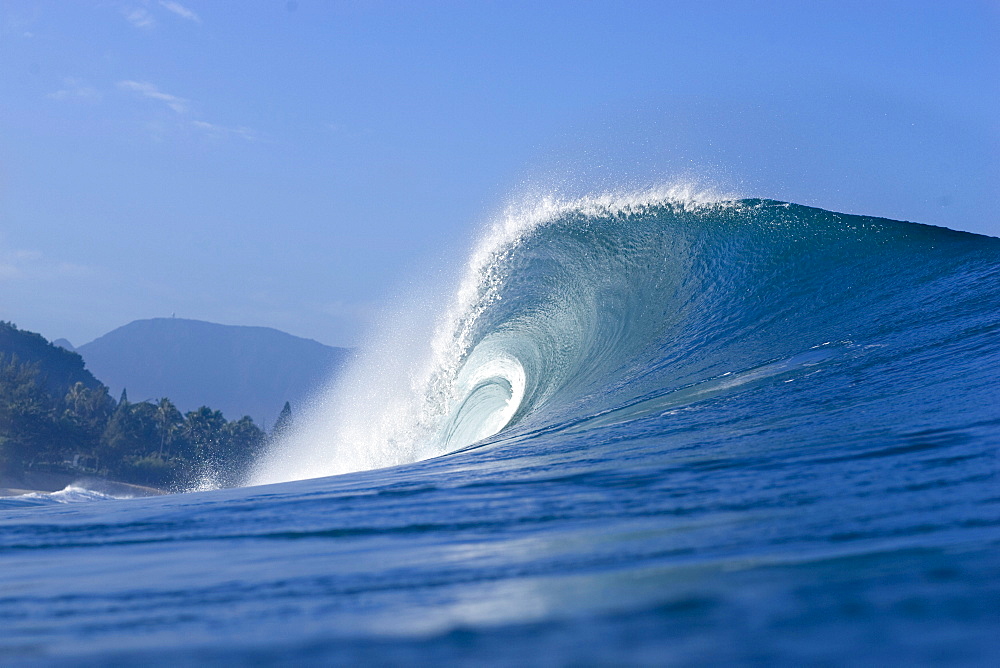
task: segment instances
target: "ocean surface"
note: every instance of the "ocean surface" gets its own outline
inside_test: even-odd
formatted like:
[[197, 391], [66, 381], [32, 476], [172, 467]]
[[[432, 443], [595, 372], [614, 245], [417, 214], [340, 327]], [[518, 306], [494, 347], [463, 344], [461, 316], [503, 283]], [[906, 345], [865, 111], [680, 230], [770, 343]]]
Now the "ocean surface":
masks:
[[295, 430], [258, 463], [244, 487], [126, 500], [74, 487], [55, 494], [0, 499], [0, 665], [282, 665], [329, 664], [701, 665], [707, 663], [786, 665], [997, 665], [1000, 655], [1000, 239], [765, 200], [719, 200], [669, 191], [541, 200], [508, 211], [484, 235], [431, 327], [389, 326], [344, 376], [300, 415]]

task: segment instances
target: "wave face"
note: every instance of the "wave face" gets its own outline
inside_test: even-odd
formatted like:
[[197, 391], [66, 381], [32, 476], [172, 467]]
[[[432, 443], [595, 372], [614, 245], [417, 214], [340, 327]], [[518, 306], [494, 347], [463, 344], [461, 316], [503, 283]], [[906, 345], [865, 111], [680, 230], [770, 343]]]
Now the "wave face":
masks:
[[408, 334], [387, 325], [385, 338], [303, 417], [295, 432], [262, 461], [251, 483], [277, 482], [408, 463], [487, 443], [506, 442], [537, 448], [539, 434], [550, 448], [562, 440], [641, 442], [676, 449], [695, 441], [719, 446], [743, 435], [768, 432], [768, 448], [809, 443], [828, 448], [848, 440], [869, 443], [990, 423], [1000, 399], [995, 383], [1000, 240], [918, 224], [843, 214], [765, 199], [724, 200], [686, 190], [667, 190], [569, 200], [547, 199], [507, 212], [472, 254], [467, 273], [424, 350], [403, 341]]

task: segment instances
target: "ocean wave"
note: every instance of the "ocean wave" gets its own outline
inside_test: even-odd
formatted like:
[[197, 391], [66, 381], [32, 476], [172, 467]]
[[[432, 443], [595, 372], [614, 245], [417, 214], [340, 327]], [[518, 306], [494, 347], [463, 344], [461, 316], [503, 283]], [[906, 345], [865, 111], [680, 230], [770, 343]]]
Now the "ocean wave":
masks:
[[541, 430], [566, 429], [575, 432], [611, 428], [766, 385], [799, 381], [878, 345], [899, 345], [918, 329], [971, 297], [996, 308], [995, 283], [999, 240], [912, 223], [843, 214], [771, 200], [735, 199], [690, 187], [668, 187], [631, 193], [612, 193], [573, 199], [545, 197], [510, 207], [491, 227], [469, 257], [465, 275], [424, 346], [403, 343], [409, 332], [389, 325], [388, 344], [375, 348], [301, 418], [295, 431], [262, 460], [249, 483], [261, 483], [315, 477], [419, 461], [501, 438], [518, 438]]

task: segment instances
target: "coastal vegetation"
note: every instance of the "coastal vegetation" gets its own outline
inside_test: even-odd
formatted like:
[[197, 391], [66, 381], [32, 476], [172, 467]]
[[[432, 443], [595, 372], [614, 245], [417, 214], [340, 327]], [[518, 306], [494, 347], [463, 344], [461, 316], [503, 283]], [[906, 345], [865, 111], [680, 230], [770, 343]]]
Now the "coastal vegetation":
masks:
[[248, 415], [228, 422], [221, 412], [206, 406], [182, 414], [169, 398], [130, 402], [125, 389], [118, 400], [109, 395], [108, 389], [87, 370], [80, 355], [50, 343], [40, 335], [18, 329], [13, 323], [0, 322], [0, 476], [16, 477], [27, 471], [75, 472], [166, 489], [187, 489], [208, 478], [214, 485], [229, 486], [238, 484], [254, 457], [266, 443], [267, 435]]

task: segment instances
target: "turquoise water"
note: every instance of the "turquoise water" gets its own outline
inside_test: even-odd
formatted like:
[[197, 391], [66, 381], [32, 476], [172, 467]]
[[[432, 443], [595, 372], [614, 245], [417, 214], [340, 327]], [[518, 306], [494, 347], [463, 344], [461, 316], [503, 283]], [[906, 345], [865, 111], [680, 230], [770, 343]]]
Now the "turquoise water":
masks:
[[1000, 660], [1000, 539], [1000, 240], [910, 223], [847, 215], [773, 201], [702, 202], [632, 198], [558, 203], [498, 228], [474, 254], [468, 276], [420, 364], [358, 365], [258, 467], [246, 487], [142, 499], [114, 499], [87, 492], [0, 500], [0, 664], [89, 664], [438, 662], [530, 664], [877, 663], [989, 664]]

